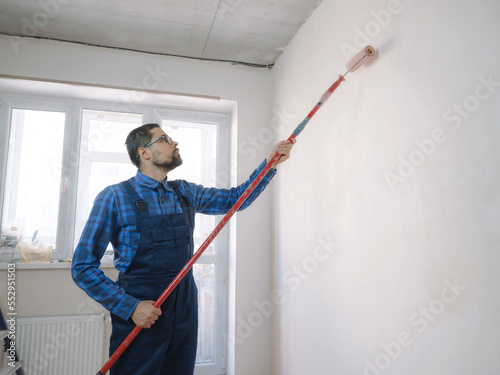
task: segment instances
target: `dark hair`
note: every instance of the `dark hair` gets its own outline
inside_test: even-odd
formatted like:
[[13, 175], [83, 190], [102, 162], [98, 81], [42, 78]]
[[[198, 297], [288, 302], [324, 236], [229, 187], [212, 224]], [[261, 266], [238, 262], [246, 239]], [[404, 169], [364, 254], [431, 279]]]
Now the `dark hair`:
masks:
[[151, 141], [152, 135], [150, 130], [154, 128], [160, 127], [160, 125], [156, 123], [150, 123], [141, 126], [131, 131], [128, 135], [125, 144], [131, 161], [138, 169], [140, 166], [140, 158], [138, 152], [137, 153], [138, 148], [143, 147]]

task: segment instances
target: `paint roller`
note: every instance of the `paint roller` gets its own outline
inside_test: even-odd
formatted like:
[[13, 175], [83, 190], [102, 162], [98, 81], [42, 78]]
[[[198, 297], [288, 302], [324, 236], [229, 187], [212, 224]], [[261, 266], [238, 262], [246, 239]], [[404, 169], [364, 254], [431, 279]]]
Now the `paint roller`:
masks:
[[356, 71], [357, 69], [363, 65], [369, 60], [373, 58], [375, 54], [375, 49], [371, 46], [367, 46], [362, 50], [360, 51], [353, 57], [347, 62], [346, 67], [347, 71], [343, 76], [344, 78], [347, 73]]
[[[277, 152], [266, 166], [250, 184], [241, 196], [200, 247], [155, 302], [154, 306], [159, 308], [183, 278], [187, 274], [194, 264], [230, 219], [237, 211], [250, 195], [265, 176], [280, 158], [281, 154]], [[375, 49], [371, 46], [367, 46], [348, 61], [346, 65], [347, 72], [338, 78], [321, 97], [318, 102], [306, 117], [296, 128], [288, 139], [291, 142], [297, 137], [317, 111], [329, 98], [345, 78], [348, 73], [355, 71], [375, 56]], [[135, 326], [131, 332], [122, 343], [115, 351], [97, 374], [102, 375], [106, 374], [116, 361], [141, 331], [141, 327]]]

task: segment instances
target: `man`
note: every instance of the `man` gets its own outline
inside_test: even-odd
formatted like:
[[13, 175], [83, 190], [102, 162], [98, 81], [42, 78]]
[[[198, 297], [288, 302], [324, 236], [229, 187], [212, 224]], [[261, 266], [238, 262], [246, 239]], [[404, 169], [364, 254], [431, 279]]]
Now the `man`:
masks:
[[[113, 327], [110, 342], [110, 356], [136, 325], [144, 329], [111, 368], [111, 374], [192, 375], [194, 371], [197, 343], [198, 304], [196, 287], [191, 269], [159, 309], [154, 306], [154, 302], [193, 255], [193, 238], [194, 216], [196, 212], [208, 214], [225, 214], [277, 151], [281, 154], [276, 166], [289, 158], [293, 144], [287, 141], [277, 143], [269, 155], [252, 174], [249, 180], [235, 188], [229, 189], [208, 188], [181, 180], [169, 181], [166, 174], [183, 163], [176, 143], [156, 124], [147, 124], [131, 131], [126, 140], [127, 151], [132, 162], [138, 169], [137, 174], [128, 180], [105, 188], [97, 197], [75, 252], [72, 264], [72, 276], [77, 285], [111, 312]], [[101, 259], [110, 241], [114, 247], [114, 265], [120, 273], [116, 282], [109, 279], [99, 268]], [[246, 208], [262, 192], [276, 172], [271, 169], [240, 209]]]

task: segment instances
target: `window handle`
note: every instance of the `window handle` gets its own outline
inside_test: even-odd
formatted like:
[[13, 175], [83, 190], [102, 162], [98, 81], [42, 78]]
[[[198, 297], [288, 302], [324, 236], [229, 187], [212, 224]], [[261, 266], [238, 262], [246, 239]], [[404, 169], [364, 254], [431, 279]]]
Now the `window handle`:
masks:
[[66, 193], [68, 190], [69, 181], [68, 177], [62, 177], [61, 180], [61, 193]]

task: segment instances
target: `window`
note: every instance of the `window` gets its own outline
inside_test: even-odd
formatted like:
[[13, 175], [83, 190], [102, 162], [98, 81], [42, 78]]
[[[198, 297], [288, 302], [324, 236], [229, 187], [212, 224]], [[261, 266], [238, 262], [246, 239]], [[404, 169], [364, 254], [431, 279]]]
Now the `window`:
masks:
[[[37, 100], [3, 98], [5, 102], [0, 102], [0, 131], [2, 135], [1, 145], [5, 147], [6, 164], [0, 166], [2, 177], [0, 185], [1, 223], [2, 228], [13, 223], [21, 225], [24, 238], [53, 246], [53, 259], [70, 258], [79, 239], [95, 198], [104, 187], [135, 176], [136, 169], [130, 161], [124, 143], [127, 134], [134, 128], [148, 122], [157, 122], [179, 144], [184, 162], [182, 166], [169, 174], [169, 179], [182, 179], [207, 186], [227, 187], [227, 181], [222, 181], [223, 171], [229, 171], [229, 122], [227, 114], [222, 114], [148, 107], [136, 107], [132, 110], [119, 112], [106, 103], [76, 102], [51, 102], [41, 98]], [[199, 332], [196, 375], [223, 373], [225, 346], [224, 342], [227, 312], [227, 266], [228, 232], [223, 230], [192, 268], [199, 292]], [[195, 248], [199, 247], [217, 224], [221, 217], [197, 214], [195, 230]], [[111, 260], [112, 249], [110, 244], [106, 257]]]
[[2, 226], [20, 228], [26, 240], [37, 241], [54, 246], [56, 242], [59, 204], [59, 194], [61, 182], [61, 165], [63, 150], [65, 119], [65, 113], [58, 112], [21, 109], [13, 108], [11, 114], [11, 122], [7, 164], [7, 171], [3, 206], [4, 210]]

